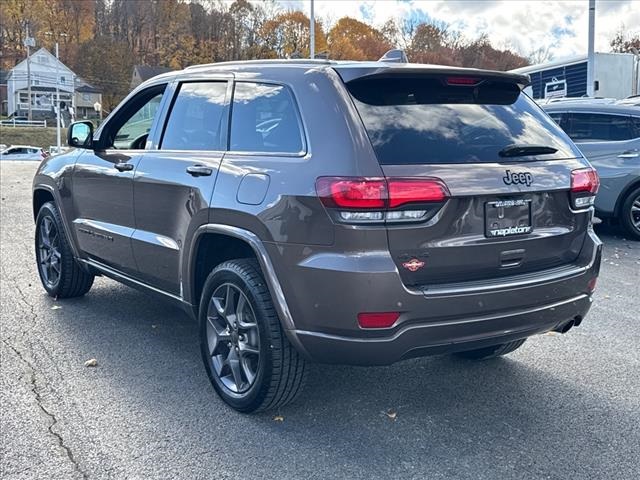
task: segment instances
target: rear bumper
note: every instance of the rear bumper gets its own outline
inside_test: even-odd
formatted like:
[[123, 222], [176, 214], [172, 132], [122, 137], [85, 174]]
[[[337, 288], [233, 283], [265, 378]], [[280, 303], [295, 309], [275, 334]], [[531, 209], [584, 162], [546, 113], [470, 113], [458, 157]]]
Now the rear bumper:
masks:
[[323, 334], [318, 332], [296, 331], [295, 334], [307, 353], [310, 359], [321, 362], [360, 365], [386, 365], [408, 358], [475, 349], [523, 338], [553, 330], [573, 319], [581, 321], [591, 306], [591, 297], [586, 293], [570, 299], [536, 308], [517, 311], [510, 311], [502, 315], [490, 315], [447, 321], [407, 325], [397, 331], [391, 337], [377, 338], [358, 338]]
[[[362, 253], [337, 255], [330, 252], [311, 252], [305, 246], [268, 246], [281, 283], [295, 324], [287, 333], [293, 344], [310, 360], [318, 362], [363, 365], [382, 365], [413, 357], [467, 350], [506, 342], [555, 329], [574, 319], [582, 320], [592, 304], [589, 282], [599, 274], [602, 244], [593, 231], [589, 231], [580, 255], [574, 264], [553, 270], [480, 282], [468, 282], [411, 290], [403, 285], [394, 263], [387, 252]], [[357, 314], [361, 312], [390, 312], [402, 312], [394, 327], [386, 329], [363, 329], [358, 326]]]

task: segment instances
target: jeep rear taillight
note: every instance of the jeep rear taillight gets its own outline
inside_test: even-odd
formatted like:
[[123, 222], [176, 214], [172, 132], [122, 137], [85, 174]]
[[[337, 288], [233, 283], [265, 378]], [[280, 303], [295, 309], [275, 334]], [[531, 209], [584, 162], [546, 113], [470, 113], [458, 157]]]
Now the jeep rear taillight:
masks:
[[448, 189], [442, 180], [430, 177], [397, 178], [393, 177], [386, 178], [378, 177], [319, 177], [316, 182], [317, 194], [324, 205], [330, 209], [337, 211], [339, 221], [351, 223], [366, 223], [419, 221], [424, 219], [430, 207], [444, 202], [449, 196]]
[[573, 170], [571, 173], [571, 194], [572, 204], [574, 208], [585, 208], [593, 205], [600, 184], [599, 177], [595, 169], [589, 167], [584, 169]]

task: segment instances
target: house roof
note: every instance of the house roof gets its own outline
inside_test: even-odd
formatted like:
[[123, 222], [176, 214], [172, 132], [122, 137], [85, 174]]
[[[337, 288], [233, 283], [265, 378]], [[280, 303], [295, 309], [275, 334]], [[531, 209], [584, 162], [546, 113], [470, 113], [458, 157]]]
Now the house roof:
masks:
[[145, 81], [158, 75], [171, 71], [172, 69], [167, 67], [157, 66], [139, 65], [135, 65], [134, 68], [138, 73], [142, 81]]
[[101, 93], [101, 90], [97, 88], [87, 84], [83, 85], [76, 88], [76, 92], [85, 93]]
[[95, 87], [87, 82], [81, 77], [75, 77], [75, 91], [82, 93], [101, 93], [100, 89]]
[[[57, 62], [63, 67], [73, 73], [73, 71], [61, 61], [57, 58], [50, 52], [45, 48], [43, 47], [31, 54], [31, 58], [41, 53], [44, 53], [51, 58], [53, 62]], [[26, 63], [27, 59], [26, 58], [14, 66], [11, 70], [12, 71], [16, 69]], [[52, 69], [55, 69], [55, 63], [52, 64]]]

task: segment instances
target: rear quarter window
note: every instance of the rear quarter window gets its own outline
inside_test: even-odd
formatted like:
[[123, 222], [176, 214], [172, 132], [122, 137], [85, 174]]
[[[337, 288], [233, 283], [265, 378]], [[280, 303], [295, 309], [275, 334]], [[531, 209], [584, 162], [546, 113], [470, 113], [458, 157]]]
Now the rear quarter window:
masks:
[[359, 112], [380, 164], [405, 164], [502, 162], [499, 152], [508, 145], [544, 145], [558, 150], [554, 155], [518, 157], [512, 161], [579, 157], [580, 153], [571, 143], [564, 132], [528, 97], [521, 93], [517, 85], [499, 81], [486, 81], [476, 86], [446, 85], [442, 78], [395, 77], [360, 79], [347, 83], [347, 87]]
[[231, 120], [230, 150], [238, 152], [253, 152], [299, 154], [303, 153], [304, 149], [302, 131], [298, 111], [292, 95], [286, 86], [272, 84], [248, 82], [240, 82], [235, 84]]

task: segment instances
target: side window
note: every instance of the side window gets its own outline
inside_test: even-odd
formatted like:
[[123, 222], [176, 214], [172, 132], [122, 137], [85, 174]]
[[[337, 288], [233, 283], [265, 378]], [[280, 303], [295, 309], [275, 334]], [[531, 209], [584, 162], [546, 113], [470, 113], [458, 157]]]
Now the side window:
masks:
[[226, 114], [225, 97], [226, 99], [227, 82], [203, 82], [201, 83], [182, 83], [175, 99], [165, 128], [161, 146], [161, 150], [226, 150], [223, 125]]
[[235, 84], [231, 122], [230, 151], [257, 152], [301, 153], [304, 149], [298, 113], [290, 91], [284, 86], [260, 83], [241, 82]]
[[569, 136], [575, 141], [620, 141], [634, 138], [630, 117], [619, 115], [598, 114], [586, 113], [568, 113]]
[[562, 126], [561, 123], [563, 115], [561, 112], [553, 112], [548, 114], [559, 126]]
[[141, 150], [145, 148], [147, 138], [164, 93], [165, 85], [152, 87], [140, 93], [126, 104], [123, 110], [107, 126], [106, 134], [107, 138], [105, 147], [108, 148]]
[[640, 117], [631, 117], [634, 130], [634, 138], [640, 138]]

